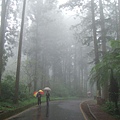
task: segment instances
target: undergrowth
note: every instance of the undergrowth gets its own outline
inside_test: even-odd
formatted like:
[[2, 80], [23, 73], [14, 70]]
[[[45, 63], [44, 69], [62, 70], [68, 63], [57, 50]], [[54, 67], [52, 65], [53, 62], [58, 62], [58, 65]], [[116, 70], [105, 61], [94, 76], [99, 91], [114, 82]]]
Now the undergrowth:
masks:
[[112, 102], [107, 101], [103, 106], [102, 104], [102, 109], [106, 112], [110, 114], [115, 117], [115, 118], [120, 119], [120, 102], [118, 102], [118, 106], [119, 112], [117, 115], [116, 112], [115, 104]]

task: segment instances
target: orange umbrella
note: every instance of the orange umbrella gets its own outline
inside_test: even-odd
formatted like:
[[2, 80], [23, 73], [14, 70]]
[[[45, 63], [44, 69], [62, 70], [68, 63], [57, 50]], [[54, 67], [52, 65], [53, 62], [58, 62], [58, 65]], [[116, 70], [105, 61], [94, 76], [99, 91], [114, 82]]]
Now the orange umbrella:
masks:
[[37, 94], [39, 91], [41, 95], [42, 95], [45, 93], [41, 90], [37, 91], [36, 90], [33, 94], [33, 96], [37, 97], [36, 96]]
[[40, 95], [42, 95], [45, 93], [41, 90], [38, 91], [42, 94]]
[[38, 92], [36, 90], [33, 94], [33, 95], [35, 98]]

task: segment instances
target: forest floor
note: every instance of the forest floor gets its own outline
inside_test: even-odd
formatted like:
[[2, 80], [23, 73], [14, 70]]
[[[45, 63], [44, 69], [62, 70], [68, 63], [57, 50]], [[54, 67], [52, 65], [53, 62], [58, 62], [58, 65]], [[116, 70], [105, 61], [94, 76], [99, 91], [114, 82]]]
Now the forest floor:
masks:
[[96, 100], [86, 100], [88, 101], [84, 101], [81, 105], [81, 107], [83, 111], [84, 112], [86, 117], [87, 117], [88, 120], [119, 120], [115, 118], [111, 115], [102, 110], [100, 105], [97, 105], [97, 104]]

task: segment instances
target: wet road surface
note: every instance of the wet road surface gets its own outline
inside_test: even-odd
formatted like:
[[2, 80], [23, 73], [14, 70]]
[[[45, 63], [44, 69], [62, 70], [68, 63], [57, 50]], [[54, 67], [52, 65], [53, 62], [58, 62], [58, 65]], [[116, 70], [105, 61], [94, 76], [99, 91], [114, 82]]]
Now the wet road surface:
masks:
[[23, 112], [8, 119], [5, 120], [84, 120], [84, 118], [80, 110], [80, 102], [82, 101], [78, 100], [66, 100], [64, 101], [50, 101], [48, 108], [45, 103], [40, 106], [35, 106], [31, 108], [26, 110]]

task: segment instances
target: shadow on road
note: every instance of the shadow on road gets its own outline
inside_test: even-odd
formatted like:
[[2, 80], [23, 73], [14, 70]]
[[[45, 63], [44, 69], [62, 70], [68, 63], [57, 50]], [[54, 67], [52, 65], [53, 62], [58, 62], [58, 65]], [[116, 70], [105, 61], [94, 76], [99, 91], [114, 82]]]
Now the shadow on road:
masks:
[[49, 106], [46, 106], [46, 117], [49, 117]]
[[37, 120], [42, 120], [41, 111], [41, 106], [39, 106], [37, 110], [38, 111], [37, 116]]

